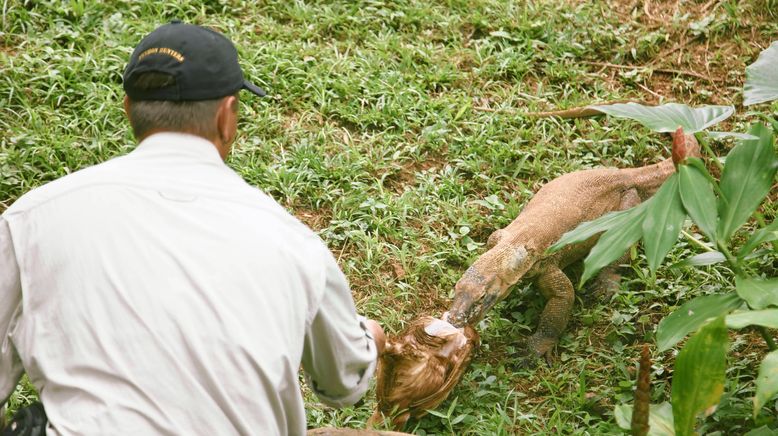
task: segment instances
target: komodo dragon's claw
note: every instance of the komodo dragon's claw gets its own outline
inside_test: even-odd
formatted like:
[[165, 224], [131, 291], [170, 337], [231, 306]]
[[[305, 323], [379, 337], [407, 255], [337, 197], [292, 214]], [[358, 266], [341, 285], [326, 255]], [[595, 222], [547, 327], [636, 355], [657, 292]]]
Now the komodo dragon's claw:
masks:
[[532, 347], [530, 341], [524, 341], [517, 346], [517, 351], [510, 355], [512, 362], [511, 366], [515, 369], [534, 369], [541, 365], [542, 361], [543, 362], [550, 367], [556, 362], [555, 346], [544, 347], [546, 351], [538, 352]]
[[510, 355], [511, 361], [509, 365], [514, 371], [523, 370], [529, 370], [537, 368], [540, 364], [541, 360], [540, 356], [528, 350], [521, 350], [515, 352]]

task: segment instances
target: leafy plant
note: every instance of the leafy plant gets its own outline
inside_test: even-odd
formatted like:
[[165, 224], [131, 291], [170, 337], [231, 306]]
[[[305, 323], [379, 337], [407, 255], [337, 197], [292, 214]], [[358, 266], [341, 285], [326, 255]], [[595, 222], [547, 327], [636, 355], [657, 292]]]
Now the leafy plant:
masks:
[[[598, 242], [585, 260], [581, 284], [622, 255], [633, 244], [642, 238], [649, 269], [653, 274], [674, 244], [688, 215], [709, 241], [713, 249], [695, 239], [695, 243], [706, 248], [707, 252], [683, 262], [679, 266], [726, 263], [735, 274], [735, 282], [722, 284], [723, 293], [698, 297], [687, 302], [658, 324], [656, 338], [659, 351], [670, 349], [689, 334], [694, 333], [677, 355], [672, 387], [672, 409], [674, 434], [693, 435], [698, 414], [712, 414], [723, 394], [729, 338], [726, 330], [757, 326], [770, 352], [762, 362], [756, 382], [753, 413], [755, 418], [766, 402], [778, 392], [778, 352], [769, 328], [778, 328], [778, 278], [760, 278], [750, 269], [746, 261], [764, 243], [778, 239], [778, 224], [773, 223], [753, 232], [737, 250], [739, 230], [756, 212], [772, 187], [778, 167], [773, 129], [760, 123], [753, 124], [746, 135], [738, 134], [741, 142], [730, 151], [722, 166], [707, 144], [705, 129], [731, 115], [735, 109], [730, 106], [712, 106], [693, 108], [679, 104], [649, 107], [632, 103], [619, 105], [592, 107], [609, 115], [633, 119], [658, 132], [674, 131], [678, 126], [694, 133], [722, 171], [720, 180], [714, 179], [700, 159], [690, 158], [678, 165], [676, 173], [667, 180], [653, 197], [633, 209], [609, 214], [568, 232], [552, 247], [551, 251], [603, 232]], [[745, 91], [745, 104], [753, 104], [778, 98], [778, 41], [761, 54], [757, 62], [749, 67]], [[617, 409], [617, 417], [625, 414], [624, 409]], [[778, 127], [776, 120], [768, 119], [774, 128]]]
[[770, 47], [762, 52], [755, 63], [746, 68], [747, 79], [744, 88], [744, 100], [743, 105], [747, 106], [778, 99], [778, 67], [778, 41], [774, 41]]

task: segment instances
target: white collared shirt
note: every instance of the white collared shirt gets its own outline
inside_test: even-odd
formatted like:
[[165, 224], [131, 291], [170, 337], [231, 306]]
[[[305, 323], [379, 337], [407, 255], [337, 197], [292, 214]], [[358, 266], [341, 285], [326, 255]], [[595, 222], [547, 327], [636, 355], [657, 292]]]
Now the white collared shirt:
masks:
[[222, 162], [213, 144], [195, 136], [163, 132], [146, 138], [133, 152], [57, 180], [20, 197], [0, 219], [0, 402], [8, 398], [24, 369], [37, 389], [50, 421], [49, 434], [293, 435], [305, 433], [305, 415], [297, 373], [302, 362], [311, 387], [323, 402], [337, 407], [356, 402], [364, 393], [375, 368], [376, 346], [356, 313], [348, 284], [328, 249], [316, 235], [265, 194], [251, 187]]

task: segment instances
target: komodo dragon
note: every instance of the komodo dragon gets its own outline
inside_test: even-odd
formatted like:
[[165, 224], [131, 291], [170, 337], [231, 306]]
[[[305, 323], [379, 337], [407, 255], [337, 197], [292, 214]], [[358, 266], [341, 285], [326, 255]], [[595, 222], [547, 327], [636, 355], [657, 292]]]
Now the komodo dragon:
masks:
[[[493, 233], [488, 242], [489, 250], [476, 260], [455, 286], [456, 295], [450, 310], [439, 320], [426, 315], [412, 322], [403, 334], [388, 338], [385, 352], [380, 358], [376, 392], [378, 407], [369, 421], [374, 424], [396, 411], [392, 421], [395, 428], [401, 428], [410, 417], [418, 418], [439, 405], [458, 383], [480, 339], [474, 327], [487, 311], [508, 294], [511, 286], [523, 278], [533, 279], [549, 301], [543, 311], [537, 331], [528, 341], [529, 353], [548, 357], [568, 322], [574, 298], [572, 284], [562, 271], [566, 266], [583, 257], [596, 241], [596, 237], [577, 245], [569, 246], [552, 255], [546, 255], [544, 251], [565, 233], [583, 222], [593, 220], [608, 212], [627, 208], [650, 196], [674, 171], [674, 162], [681, 162], [688, 156], [699, 156], [699, 146], [693, 136], [685, 135], [680, 128], [673, 137], [673, 158], [654, 165], [632, 169], [598, 169], [574, 172], [554, 180], [541, 188], [521, 213], [509, 226]], [[615, 271], [604, 271], [612, 275]]]
[[[693, 135], [685, 134], [680, 128], [673, 135], [673, 158], [651, 165], [638, 168], [620, 169], [607, 168], [578, 171], [554, 179], [539, 190], [515, 220], [506, 227], [492, 233], [487, 242], [487, 251], [474, 262], [455, 285], [455, 296], [447, 320], [454, 326], [459, 328], [477, 323], [495, 304], [507, 296], [512, 286], [522, 279], [533, 280], [547, 301], [535, 333], [528, 339], [525, 352], [550, 359], [553, 349], [568, 323], [574, 300], [574, 289], [571, 281], [562, 270], [574, 262], [583, 258], [596, 242], [598, 235], [580, 244], [568, 246], [553, 254], [545, 254], [546, 250], [564, 234], [584, 222], [593, 220], [609, 212], [630, 208], [652, 195], [675, 170], [673, 161], [680, 162], [688, 156], [700, 156], [699, 147]], [[600, 279], [605, 279], [604, 275], [618, 280], [614, 267], [602, 271]]]

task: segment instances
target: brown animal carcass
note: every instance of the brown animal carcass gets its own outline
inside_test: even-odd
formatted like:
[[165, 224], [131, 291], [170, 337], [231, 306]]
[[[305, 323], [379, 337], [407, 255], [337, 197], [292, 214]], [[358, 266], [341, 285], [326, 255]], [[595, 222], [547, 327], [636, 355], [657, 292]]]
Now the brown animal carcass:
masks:
[[376, 392], [378, 403], [377, 410], [371, 418], [371, 423], [381, 422], [383, 416], [388, 417], [394, 415], [392, 421], [394, 428], [401, 428], [410, 417], [419, 418], [442, 403], [459, 381], [471, 358], [473, 350], [478, 346], [479, 338], [475, 330], [471, 327], [456, 328], [446, 321], [429, 316], [424, 316], [412, 322], [402, 334], [395, 338], [389, 339], [379, 363]]

